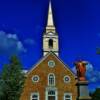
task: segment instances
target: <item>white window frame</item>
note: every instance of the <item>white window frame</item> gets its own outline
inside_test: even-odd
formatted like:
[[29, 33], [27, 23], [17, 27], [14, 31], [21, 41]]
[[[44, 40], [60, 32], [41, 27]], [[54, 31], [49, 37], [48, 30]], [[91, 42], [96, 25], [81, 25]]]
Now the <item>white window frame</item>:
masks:
[[[48, 62], [48, 66], [51, 68], [55, 67], [55, 62], [53, 60], [49, 60]], [[52, 61], [53, 65], [51, 66], [50, 64]]]
[[[71, 80], [70, 77], [71, 76], [65, 75], [63, 79], [64, 81], [64, 83], [70, 83]], [[69, 81], [66, 81], [65, 78], [68, 77], [69, 79]]]
[[35, 95], [37, 95], [38, 98], [33, 98], [39, 100], [39, 93], [37, 92], [33, 92], [35, 93], [31, 93], [31, 95], [30, 100], [33, 100], [32, 96]]
[[[64, 100], [70, 99], [71, 100], [72, 100], [72, 93], [64, 93]], [[69, 98], [65, 98], [66, 95], [69, 95], [71, 97]]]
[[[35, 82], [39, 82], [39, 81], [39, 76], [37, 75], [36, 75], [32, 76], [32, 81], [32, 82], [37, 83]], [[34, 81], [33, 78], [36, 77], [38, 78], [38, 80], [36, 81]]]
[[[54, 73], [49, 73], [48, 76], [48, 86], [55, 86], [55, 77]], [[53, 75], [53, 84], [50, 83], [50, 75]]]
[[[55, 91], [55, 100], [58, 100], [58, 92], [56, 88], [54, 87], [47, 87], [46, 89], [45, 96], [45, 100], [48, 100], [48, 96], [51, 96], [47, 94], [49, 93], [47, 92], [51, 91]], [[54, 96], [53, 94], [52, 96]]]

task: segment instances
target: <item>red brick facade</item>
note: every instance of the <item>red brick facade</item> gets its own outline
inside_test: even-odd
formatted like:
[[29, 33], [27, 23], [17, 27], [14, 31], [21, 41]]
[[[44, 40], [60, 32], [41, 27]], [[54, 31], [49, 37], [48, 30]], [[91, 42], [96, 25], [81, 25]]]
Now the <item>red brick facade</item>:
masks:
[[[75, 77], [76, 77], [68, 67], [69, 66], [65, 66], [63, 62], [54, 54], [51, 52], [50, 52], [44, 57], [43, 57], [41, 61], [36, 64], [36, 66], [32, 66], [34, 67], [27, 73], [27, 76], [23, 90], [23, 92], [22, 92], [20, 100], [31, 100], [31, 93], [38, 92], [39, 94], [39, 100], [47, 100], [46, 97], [47, 96], [46, 93], [46, 89], [50, 88], [52, 89], [56, 89], [57, 95], [56, 93], [57, 98], [54, 100], [58, 99], [56, 100], [64, 100], [64, 93], [68, 93], [72, 94], [72, 99], [70, 100], [76, 100], [77, 96], [77, 92], [76, 81]], [[49, 86], [48, 83], [48, 76], [51, 72], [52, 73], [55, 75], [55, 85], [53, 86]], [[35, 83], [35, 82], [32, 81], [32, 77], [35, 75], [38, 75], [39, 77], [39, 81]], [[48, 66], [48, 61], [49, 61], [52, 60], [55, 62], [55, 66], [51, 68], [51, 67]], [[70, 77], [70, 81], [67, 83], [64, 82], [64, 76], [66, 76], [66, 75]], [[51, 99], [49, 100], [53, 100], [55, 99]]]

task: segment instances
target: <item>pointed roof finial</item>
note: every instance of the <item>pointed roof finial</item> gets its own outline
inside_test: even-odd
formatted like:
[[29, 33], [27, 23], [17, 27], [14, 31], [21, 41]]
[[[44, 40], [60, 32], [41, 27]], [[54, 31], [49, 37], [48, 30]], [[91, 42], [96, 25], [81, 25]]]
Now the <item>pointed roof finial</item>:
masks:
[[49, 2], [49, 8], [48, 17], [47, 26], [54, 26], [53, 23], [53, 16], [52, 11], [51, 0]]

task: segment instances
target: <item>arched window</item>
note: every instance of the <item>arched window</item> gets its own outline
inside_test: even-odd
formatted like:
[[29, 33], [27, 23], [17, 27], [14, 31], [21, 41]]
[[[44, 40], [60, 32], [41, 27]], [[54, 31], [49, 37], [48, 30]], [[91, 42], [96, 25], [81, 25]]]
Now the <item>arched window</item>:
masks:
[[48, 92], [48, 100], [56, 100], [56, 96], [55, 91], [51, 90], [49, 91]]
[[55, 91], [52, 90], [48, 92], [48, 95], [55, 95]]
[[64, 93], [64, 100], [72, 100], [72, 94], [70, 93]]
[[39, 93], [32, 93], [31, 96], [31, 100], [39, 100]]
[[49, 39], [48, 46], [49, 44], [49, 48], [53, 48], [53, 40], [51, 39]]
[[55, 75], [53, 74], [49, 74], [48, 77], [48, 85], [50, 86], [54, 86], [55, 84]]

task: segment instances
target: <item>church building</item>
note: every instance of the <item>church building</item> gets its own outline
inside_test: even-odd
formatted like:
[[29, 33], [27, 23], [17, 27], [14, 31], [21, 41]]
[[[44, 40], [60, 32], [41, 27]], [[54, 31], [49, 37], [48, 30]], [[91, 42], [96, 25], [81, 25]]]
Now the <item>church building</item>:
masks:
[[[64, 64], [64, 63], [59, 57], [59, 37], [53, 22], [52, 6], [50, 1], [49, 5], [48, 14], [47, 25], [43, 34], [43, 56], [37, 64], [33, 66], [32, 67], [26, 74], [26, 78], [22, 93], [20, 99], [21, 100], [90, 100], [89, 98], [87, 99], [83, 99], [88, 96], [88, 92], [86, 92], [82, 94], [79, 92], [86, 91], [87, 87], [87, 85], [82, 86], [84, 87], [79, 88], [77, 88], [81, 86], [76, 84], [78, 83], [77, 75], [74, 74], [71, 70], [69, 66]], [[82, 98], [77, 98], [81, 95]]]

